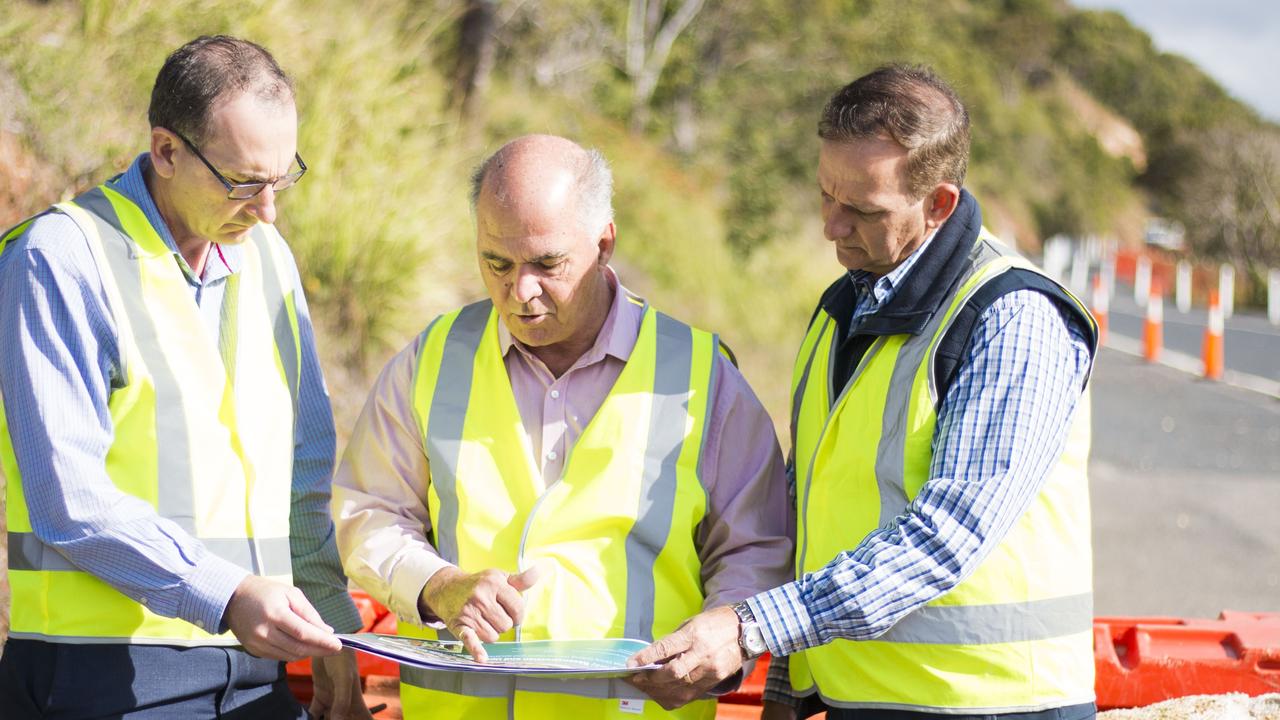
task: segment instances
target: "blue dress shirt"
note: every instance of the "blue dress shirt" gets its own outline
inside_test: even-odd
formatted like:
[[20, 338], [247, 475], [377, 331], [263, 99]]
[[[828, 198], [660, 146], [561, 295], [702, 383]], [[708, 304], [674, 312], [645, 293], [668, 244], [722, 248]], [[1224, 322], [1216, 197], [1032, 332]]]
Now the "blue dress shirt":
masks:
[[[938, 410], [930, 477], [908, 509], [895, 522], [868, 535], [859, 546], [841, 553], [825, 566], [797, 580], [748, 600], [774, 658], [764, 699], [790, 703], [786, 655], [838, 639], [865, 640], [877, 638], [913, 610], [947, 592], [975, 570], [1032, 502], [1063, 450], [1069, 425], [1092, 365], [1092, 356], [1084, 330], [1075, 317], [1064, 315], [1050, 298], [1034, 290], [1018, 290], [1003, 296], [987, 308], [976, 324], [966, 353]], [[878, 278], [862, 270], [850, 273], [858, 295], [850, 327], [888, 302], [929, 245], [930, 238], [893, 271]]]
[[[73, 563], [160, 615], [180, 618], [214, 632], [225, 628], [222, 617], [229, 598], [248, 572], [208, 552], [199, 541], [156, 513], [150, 504], [118, 490], [105, 471], [105, 458], [114, 438], [108, 404], [111, 393], [125, 384], [115, 325], [100, 275], [84, 235], [70, 219], [57, 212], [38, 217], [0, 256], [0, 389], [34, 533]], [[334, 422], [315, 347], [314, 335], [297, 270], [290, 257], [301, 337], [302, 358], [290, 512], [292, 567], [295, 581], [328, 624], [340, 631], [357, 631], [361, 624], [350, 597], [335, 547], [328, 504], [335, 451]], [[197, 277], [183, 259], [146, 186], [144, 175], [150, 156], [144, 152], [125, 173], [108, 182], [138, 205], [168, 247], [185, 275], [207, 331], [217, 341], [227, 278], [239, 270], [244, 247], [218, 244], [211, 249], [203, 276]]]

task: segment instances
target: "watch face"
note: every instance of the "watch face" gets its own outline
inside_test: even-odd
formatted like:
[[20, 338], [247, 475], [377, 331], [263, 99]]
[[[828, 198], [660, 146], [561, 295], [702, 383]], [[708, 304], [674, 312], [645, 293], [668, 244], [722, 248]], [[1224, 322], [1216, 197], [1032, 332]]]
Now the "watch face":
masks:
[[753, 623], [743, 626], [740, 643], [749, 657], [755, 657], [764, 653], [767, 649], [762, 633], [758, 625]]

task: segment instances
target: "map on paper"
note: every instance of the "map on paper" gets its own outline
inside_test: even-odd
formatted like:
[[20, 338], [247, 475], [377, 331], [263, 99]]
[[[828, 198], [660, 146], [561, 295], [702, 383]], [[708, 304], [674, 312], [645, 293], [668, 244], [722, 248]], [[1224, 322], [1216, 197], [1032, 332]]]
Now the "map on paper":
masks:
[[626, 666], [627, 659], [650, 644], [645, 641], [626, 639], [502, 642], [483, 644], [489, 660], [484, 663], [476, 662], [464, 649], [460, 642], [423, 639], [372, 633], [338, 634], [344, 645], [404, 664], [435, 670], [497, 674], [512, 674], [563, 677], [622, 677], [642, 670], [655, 669], [657, 665], [632, 668]]

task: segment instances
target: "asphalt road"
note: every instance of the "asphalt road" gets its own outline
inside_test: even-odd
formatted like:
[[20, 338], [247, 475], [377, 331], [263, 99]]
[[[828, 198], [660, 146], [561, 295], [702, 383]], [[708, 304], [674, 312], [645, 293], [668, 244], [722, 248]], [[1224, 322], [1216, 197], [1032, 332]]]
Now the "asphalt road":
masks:
[[1090, 470], [1094, 528], [1095, 614], [1215, 618], [1221, 609], [1280, 612], [1280, 400], [1257, 393], [1209, 382], [1105, 348], [1098, 358], [1092, 383], [1093, 441]]

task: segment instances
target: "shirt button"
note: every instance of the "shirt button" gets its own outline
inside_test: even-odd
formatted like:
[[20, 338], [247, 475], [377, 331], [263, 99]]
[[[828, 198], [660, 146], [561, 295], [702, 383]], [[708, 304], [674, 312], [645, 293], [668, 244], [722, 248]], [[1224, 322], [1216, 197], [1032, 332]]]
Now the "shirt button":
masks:
[[202, 620], [196, 620], [195, 625], [200, 628], [203, 629], [205, 628], [205, 625]]
[[560, 391], [554, 389], [550, 391], [550, 397], [553, 399], [558, 399], [560, 396]]
[[547, 458], [552, 461], [556, 460], [558, 456], [556, 452], [555, 451], [551, 451], [547, 454]]
[[144, 606], [148, 605], [148, 598], [144, 596], [139, 598], [139, 603]]

